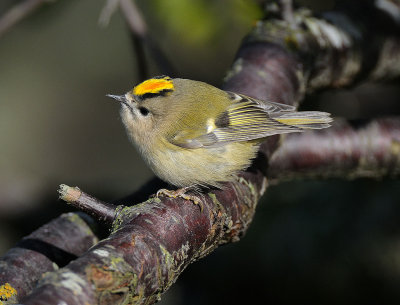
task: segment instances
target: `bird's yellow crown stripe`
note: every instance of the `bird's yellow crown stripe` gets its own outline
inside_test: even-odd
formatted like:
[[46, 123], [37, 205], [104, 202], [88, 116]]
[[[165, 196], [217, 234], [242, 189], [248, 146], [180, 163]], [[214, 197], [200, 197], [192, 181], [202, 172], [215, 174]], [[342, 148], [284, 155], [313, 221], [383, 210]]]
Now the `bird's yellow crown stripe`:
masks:
[[139, 84], [133, 88], [133, 94], [137, 96], [141, 96], [147, 94], [156, 94], [161, 92], [165, 90], [172, 91], [174, 90], [174, 86], [171, 78], [169, 77], [164, 77], [162, 78], [153, 78], [145, 81]]

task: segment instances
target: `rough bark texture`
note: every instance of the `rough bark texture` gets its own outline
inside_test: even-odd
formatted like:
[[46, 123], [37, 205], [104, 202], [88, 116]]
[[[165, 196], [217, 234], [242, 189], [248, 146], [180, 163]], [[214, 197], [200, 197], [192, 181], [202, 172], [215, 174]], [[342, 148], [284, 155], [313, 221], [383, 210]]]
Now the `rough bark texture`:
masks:
[[246, 175], [237, 182], [228, 184], [227, 191], [218, 191], [202, 196], [203, 209], [189, 201], [168, 198], [154, 199], [132, 207], [118, 206], [111, 236], [99, 243], [88, 252], [62, 269], [46, 276], [35, 291], [25, 300], [23, 304], [53, 304], [54, 300], [63, 301], [69, 304], [114, 304], [151, 303], [159, 299], [161, 294], [174, 282], [187, 265], [212, 251], [221, 244], [238, 240], [247, 228], [252, 218], [261, 191], [258, 186], [258, 180], [263, 178], [260, 172]]
[[384, 119], [378, 119], [366, 122], [360, 122], [351, 124], [343, 120], [336, 120], [333, 126], [326, 130], [287, 135], [281, 146], [274, 153], [270, 161], [267, 175], [270, 181], [290, 180], [296, 178], [323, 178], [336, 177], [353, 179], [359, 177], [381, 178], [386, 177], [399, 177], [400, 171], [400, 118], [388, 118]]
[[[266, 188], [266, 179], [262, 173], [266, 167], [266, 162], [277, 149], [279, 137], [273, 136], [266, 141], [254, 166], [241, 176], [238, 181], [227, 184], [223, 191], [212, 191], [201, 196], [203, 211], [191, 202], [171, 198], [152, 199], [132, 207], [118, 206], [111, 235], [62, 269], [47, 274], [29, 296], [24, 300], [24, 304], [117, 304], [151, 304], [160, 298], [161, 293], [170, 287], [187, 265], [212, 251], [221, 244], [236, 241], [243, 235], [252, 219], [258, 199]], [[260, 99], [291, 104], [299, 103], [306, 91], [351, 84], [363, 78], [372, 77], [382, 77], [386, 71], [398, 75], [400, 70], [385, 62], [398, 59], [399, 40], [394, 37], [392, 32], [380, 33], [365, 30], [368, 26], [363, 18], [349, 17], [339, 12], [332, 12], [319, 19], [312, 16], [309, 11], [301, 9], [295, 12], [290, 23], [276, 19], [258, 23], [254, 30], [246, 39], [239, 51], [234, 64], [226, 79], [224, 89], [246, 94]], [[276, 153], [269, 169], [270, 174], [276, 178], [280, 178], [278, 171], [286, 172], [307, 169], [308, 163], [297, 164], [293, 161], [297, 147], [308, 155], [314, 171], [320, 172], [318, 165], [324, 167], [328, 163], [314, 155], [312, 149], [306, 150], [304, 142], [310, 140], [317, 145], [326, 142], [319, 132], [287, 137], [287, 144], [282, 146], [281, 154], [285, 154], [284, 160]], [[335, 139], [340, 139], [345, 130], [351, 134], [347, 142], [353, 150], [350, 159], [354, 157], [356, 165], [349, 165], [349, 171], [353, 170], [369, 152], [357, 151], [356, 145], [363, 144], [364, 134], [343, 124], [328, 133], [334, 143]], [[398, 124], [382, 121], [378, 126], [378, 134], [391, 134], [384, 139], [395, 139], [384, 147], [397, 154]], [[379, 49], [373, 42], [378, 41], [386, 42], [392, 47]], [[342, 173], [346, 171], [339, 160], [332, 158], [328, 161], [335, 166], [341, 166]], [[368, 129], [368, 136], [373, 135], [375, 128], [372, 122]], [[382, 162], [373, 168], [380, 170], [380, 166], [387, 167], [388, 163]], [[370, 153], [377, 158], [381, 155], [378, 149]]]
[[8, 251], [0, 260], [0, 284], [8, 283], [17, 290], [17, 295], [19, 299], [23, 298], [37, 283], [43, 273], [53, 271], [68, 264], [71, 260], [75, 259], [81, 255], [90, 247], [97, 243], [98, 239], [94, 234], [91, 227], [95, 224], [89, 217], [81, 213], [68, 213], [61, 216], [48, 223], [21, 240], [16, 246]]

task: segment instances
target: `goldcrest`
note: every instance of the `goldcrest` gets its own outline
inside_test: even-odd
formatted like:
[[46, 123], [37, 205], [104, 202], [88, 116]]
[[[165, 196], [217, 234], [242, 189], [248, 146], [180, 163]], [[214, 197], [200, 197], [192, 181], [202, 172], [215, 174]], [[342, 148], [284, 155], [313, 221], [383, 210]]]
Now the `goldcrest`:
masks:
[[256, 154], [260, 144], [267, 136], [286, 133], [299, 132], [306, 130], [327, 128], [332, 120], [329, 113], [314, 111], [297, 112], [293, 106], [266, 101], [262, 101], [236, 93], [224, 91], [203, 82], [185, 79], [160, 76], [144, 81], [122, 96], [108, 95], [121, 103], [121, 117], [129, 138], [156, 175], [163, 180], [181, 188], [205, 186], [220, 186], [220, 182], [229, 181], [240, 171], [247, 168]]

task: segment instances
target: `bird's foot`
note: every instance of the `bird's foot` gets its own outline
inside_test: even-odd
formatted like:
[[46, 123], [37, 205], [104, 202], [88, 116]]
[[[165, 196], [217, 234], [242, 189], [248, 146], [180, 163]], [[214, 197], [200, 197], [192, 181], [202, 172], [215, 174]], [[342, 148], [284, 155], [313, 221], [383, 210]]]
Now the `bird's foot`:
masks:
[[166, 196], [171, 198], [175, 198], [179, 197], [185, 200], [192, 201], [196, 206], [197, 204], [200, 208], [201, 212], [203, 211], [203, 205], [200, 198], [198, 196], [187, 194], [185, 193], [191, 188], [189, 187], [185, 187], [175, 190], [161, 189], [157, 191], [156, 196], [157, 198], [161, 196]]

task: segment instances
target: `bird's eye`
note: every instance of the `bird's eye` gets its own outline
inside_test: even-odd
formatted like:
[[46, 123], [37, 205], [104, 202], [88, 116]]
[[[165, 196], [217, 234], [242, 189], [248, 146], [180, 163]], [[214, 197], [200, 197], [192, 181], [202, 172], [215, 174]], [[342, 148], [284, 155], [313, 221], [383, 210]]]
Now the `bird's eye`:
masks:
[[139, 107], [139, 108], [140, 113], [144, 116], [147, 116], [149, 113], [150, 112], [147, 108], [143, 107]]

